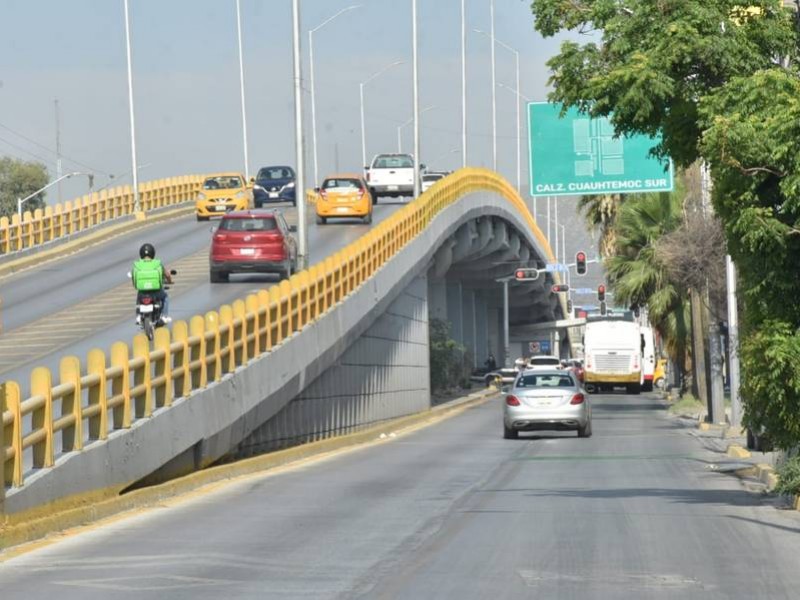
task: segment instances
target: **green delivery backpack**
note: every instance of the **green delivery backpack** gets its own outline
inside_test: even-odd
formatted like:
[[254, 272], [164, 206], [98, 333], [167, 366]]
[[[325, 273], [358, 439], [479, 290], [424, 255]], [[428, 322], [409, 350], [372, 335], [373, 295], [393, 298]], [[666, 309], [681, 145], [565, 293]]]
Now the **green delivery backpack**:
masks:
[[137, 260], [133, 265], [132, 277], [134, 286], [139, 292], [148, 291], [154, 291], [162, 289], [163, 267], [161, 261], [157, 259], [149, 260]]

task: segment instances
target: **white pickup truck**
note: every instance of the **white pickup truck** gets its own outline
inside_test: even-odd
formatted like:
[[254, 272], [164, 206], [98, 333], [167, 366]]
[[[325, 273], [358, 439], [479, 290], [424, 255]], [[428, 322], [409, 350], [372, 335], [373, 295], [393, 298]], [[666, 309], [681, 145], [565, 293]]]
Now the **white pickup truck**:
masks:
[[414, 161], [411, 154], [380, 154], [375, 156], [370, 165], [365, 166], [366, 174], [366, 180], [370, 188], [372, 196], [375, 202], [382, 196], [397, 197], [413, 195], [414, 181]]

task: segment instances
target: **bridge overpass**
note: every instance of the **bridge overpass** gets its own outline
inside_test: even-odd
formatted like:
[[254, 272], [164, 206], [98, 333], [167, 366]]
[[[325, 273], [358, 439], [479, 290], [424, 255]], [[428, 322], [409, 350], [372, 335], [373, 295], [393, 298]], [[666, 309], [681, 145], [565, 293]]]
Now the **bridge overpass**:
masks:
[[[486, 170], [467, 169], [450, 176], [407, 206], [379, 206], [381, 222], [369, 229], [329, 227], [312, 235], [315, 254], [328, 257], [286, 282], [256, 291], [253, 280], [221, 288], [198, 282], [184, 290], [189, 300], [183, 310], [201, 313], [176, 320], [171, 331], [160, 330], [152, 348], [142, 335], [125, 344], [126, 324], [103, 328], [84, 341], [73, 341], [33, 359], [46, 362], [31, 372], [30, 387], [8, 378], [2, 389], [5, 496], [2, 504], [10, 522], [30, 517], [41, 507], [115, 495], [132, 486], [166, 479], [233, 457], [349, 432], [386, 419], [426, 410], [429, 406], [428, 319], [435, 316], [453, 323], [453, 334], [480, 362], [493, 342], [497, 345], [501, 297], [495, 280], [521, 263], [540, 267], [553, 256], [522, 200], [506, 181]], [[565, 309], [550, 293], [547, 280], [513, 287], [510, 296], [513, 322], [520, 325], [562, 317]], [[164, 237], [166, 257], [179, 262], [201, 255], [207, 229], [180, 222], [180, 242], [170, 246], [168, 225], [148, 233]], [[134, 237], [116, 243], [109, 261], [115, 270], [131, 255]], [[50, 317], [23, 299], [11, 308], [34, 323]], [[120, 310], [130, 310], [130, 295], [120, 293]], [[18, 376], [30, 367], [26, 363], [6, 370]], [[190, 278], [205, 271], [201, 261], [196, 261]], [[55, 363], [69, 349], [87, 357], [68, 356]], [[95, 269], [102, 267], [83, 264], [90, 278]], [[87, 349], [93, 343], [111, 350]], [[90, 289], [77, 302], [87, 303]]]

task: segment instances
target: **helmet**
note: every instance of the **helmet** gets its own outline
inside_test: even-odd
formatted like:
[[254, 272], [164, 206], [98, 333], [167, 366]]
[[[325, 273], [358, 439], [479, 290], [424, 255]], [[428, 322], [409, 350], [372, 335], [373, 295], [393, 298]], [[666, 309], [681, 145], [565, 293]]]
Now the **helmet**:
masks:
[[149, 243], [145, 243], [140, 247], [139, 251], [139, 255], [141, 259], [147, 258], [151, 258], [151, 259], [155, 257], [156, 253], [155, 249], [153, 245]]

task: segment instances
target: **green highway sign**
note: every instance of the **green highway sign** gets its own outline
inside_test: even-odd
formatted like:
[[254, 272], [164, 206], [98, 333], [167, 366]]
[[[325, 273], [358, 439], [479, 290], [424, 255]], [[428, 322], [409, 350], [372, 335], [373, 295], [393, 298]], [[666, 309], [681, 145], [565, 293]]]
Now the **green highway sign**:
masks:
[[528, 103], [530, 174], [530, 192], [532, 196], [551, 196], [654, 192], [673, 190], [673, 167], [671, 161], [662, 161], [649, 155], [650, 150], [661, 140], [641, 135], [615, 138], [613, 127], [607, 118], [593, 119], [571, 107], [564, 117], [560, 117], [560, 105], [544, 102]]

